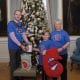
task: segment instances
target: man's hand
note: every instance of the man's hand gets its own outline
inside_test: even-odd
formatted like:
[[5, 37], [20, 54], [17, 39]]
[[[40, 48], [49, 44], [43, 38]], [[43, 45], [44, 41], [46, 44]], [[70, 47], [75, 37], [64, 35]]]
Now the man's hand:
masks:
[[26, 52], [26, 47], [23, 45], [22, 45], [19, 47], [23, 50], [22, 51]]

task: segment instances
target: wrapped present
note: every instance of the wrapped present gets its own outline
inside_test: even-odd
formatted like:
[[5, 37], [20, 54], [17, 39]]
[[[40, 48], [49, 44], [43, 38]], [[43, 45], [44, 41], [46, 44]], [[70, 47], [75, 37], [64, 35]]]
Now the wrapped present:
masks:
[[27, 53], [22, 53], [21, 56], [21, 65], [22, 69], [29, 70], [30, 70], [32, 66], [31, 61], [31, 54]]

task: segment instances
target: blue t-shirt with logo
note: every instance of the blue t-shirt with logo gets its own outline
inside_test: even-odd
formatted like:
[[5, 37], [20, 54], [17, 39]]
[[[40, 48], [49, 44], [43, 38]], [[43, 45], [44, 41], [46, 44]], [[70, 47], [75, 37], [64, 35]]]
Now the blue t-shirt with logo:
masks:
[[15, 35], [19, 42], [20, 41], [21, 43], [22, 39], [22, 34], [25, 30], [24, 31], [24, 27], [23, 27], [21, 22], [15, 23], [14, 21], [10, 21], [8, 24], [7, 28], [8, 36], [8, 45], [9, 49], [18, 49], [20, 47], [16, 45], [12, 40], [9, 35], [11, 33], [9, 32], [14, 32]]
[[39, 58], [39, 65], [42, 65], [42, 58], [43, 60], [42, 55], [43, 50], [47, 50], [53, 47], [54, 47], [54, 45], [52, 41], [50, 40], [44, 40], [40, 42], [39, 47], [40, 52], [38, 53], [40, 53]]
[[[65, 44], [68, 42], [70, 42], [70, 40], [69, 36], [67, 32], [63, 30], [58, 31], [54, 30], [56, 31], [52, 31], [50, 37], [50, 38], [54, 43], [55, 46], [59, 48], [60, 48]], [[67, 53], [67, 49], [65, 49], [61, 52], [60, 53], [61, 55], [65, 55], [63, 54]]]

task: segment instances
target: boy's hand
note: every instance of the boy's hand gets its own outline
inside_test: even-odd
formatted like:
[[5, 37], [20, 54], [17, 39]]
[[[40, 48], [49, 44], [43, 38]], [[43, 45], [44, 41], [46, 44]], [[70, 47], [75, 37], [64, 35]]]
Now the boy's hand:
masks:
[[42, 53], [42, 55], [46, 55], [46, 51], [45, 49]]

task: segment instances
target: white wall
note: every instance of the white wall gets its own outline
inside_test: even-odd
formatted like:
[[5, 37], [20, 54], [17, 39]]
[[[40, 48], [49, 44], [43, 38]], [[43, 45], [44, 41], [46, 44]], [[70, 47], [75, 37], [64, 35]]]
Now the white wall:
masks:
[[63, 10], [62, 3], [63, 5], [63, 0], [58, 0], [58, 14], [57, 18], [62, 20], [63, 18]]
[[[8, 47], [8, 43], [7, 38], [0, 38], [0, 62], [8, 62], [9, 60], [9, 56]], [[70, 59], [70, 57], [73, 53], [73, 51], [76, 47], [75, 42], [78, 37], [79, 36], [74, 37], [73, 35], [72, 37], [70, 37], [71, 42], [70, 43], [70, 47], [68, 49], [68, 62]]]
[[8, 62], [9, 61], [9, 57], [8, 46], [8, 42], [6, 37], [4, 38], [0, 38], [0, 62]]

